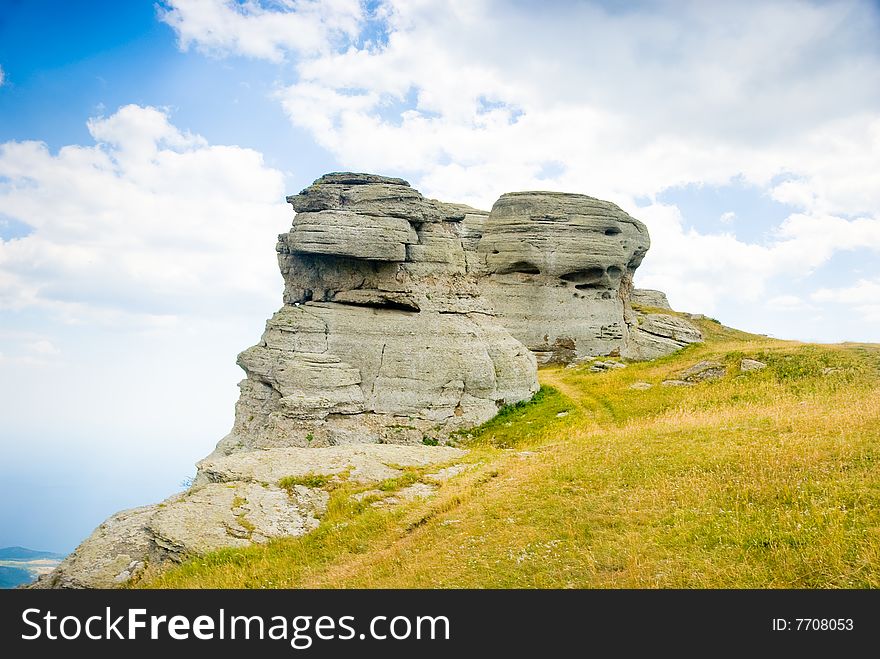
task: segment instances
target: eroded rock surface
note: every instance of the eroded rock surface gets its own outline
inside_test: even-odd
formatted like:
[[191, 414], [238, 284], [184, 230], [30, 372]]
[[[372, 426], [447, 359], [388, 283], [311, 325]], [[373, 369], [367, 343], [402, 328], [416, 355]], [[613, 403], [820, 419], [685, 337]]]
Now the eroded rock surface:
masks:
[[740, 362], [740, 371], [746, 372], [763, 369], [767, 367], [767, 364], [758, 360], [747, 358], [743, 358]]
[[723, 378], [726, 374], [727, 370], [724, 364], [713, 360], [701, 360], [681, 372], [676, 378], [672, 379], [664, 380], [661, 384], [665, 386], [692, 386], [701, 382], [717, 380]]
[[477, 286], [476, 276], [467, 271], [461, 224], [471, 208], [425, 199], [404, 181], [372, 175], [330, 173], [288, 200], [296, 211], [291, 231], [279, 237], [278, 259], [285, 282], [284, 305], [268, 322], [261, 342], [240, 354], [238, 362], [248, 377], [242, 382], [233, 431], [218, 446], [218, 454], [282, 446], [318, 447], [360, 443], [418, 443], [427, 438], [443, 440], [452, 431], [472, 427], [493, 417], [500, 406], [528, 399], [537, 389], [534, 357], [498, 321]]
[[284, 477], [303, 477], [310, 474], [329, 475], [345, 474], [348, 481], [361, 483], [381, 481], [401, 475], [400, 467], [421, 467], [459, 459], [465, 455], [464, 450], [443, 446], [353, 445], [351, 446], [308, 449], [295, 447], [270, 449], [243, 453], [220, 457], [209, 457], [199, 463], [196, 483], [222, 483], [234, 481], [243, 481], [276, 484]]
[[288, 490], [272, 484], [240, 481], [213, 483], [194, 487], [178, 499], [159, 508], [151, 518], [148, 527], [153, 543], [173, 561], [227, 547], [244, 547], [254, 543], [262, 544], [273, 538], [299, 536], [317, 527], [320, 517], [325, 513], [329, 494], [323, 490], [298, 485]]
[[670, 310], [672, 309], [665, 293], [661, 291], [650, 289], [641, 289], [635, 288], [631, 294], [631, 303], [635, 305]]
[[630, 328], [627, 353], [631, 358], [641, 360], [651, 360], [670, 354], [690, 344], [702, 341], [702, 333], [690, 322], [677, 316], [665, 314], [634, 312], [634, 321]]
[[482, 276], [480, 288], [510, 332], [535, 353], [539, 362], [570, 362], [577, 357], [625, 353], [628, 333], [625, 316], [626, 299], [632, 287], [632, 276], [648, 249], [649, 239], [646, 227], [613, 204], [583, 195], [546, 192], [506, 193], [496, 202], [480, 228], [474, 267]]
[[648, 360], [674, 351], [701, 338], [700, 332], [688, 322], [673, 316], [636, 313], [632, 307], [634, 296], [642, 306], [669, 308], [665, 295], [658, 291], [633, 289], [633, 276], [651, 244], [645, 225], [612, 203], [584, 195], [549, 192], [519, 192], [502, 195], [487, 216], [471, 212], [464, 217], [463, 227], [468, 238], [463, 244], [470, 253], [468, 268], [480, 276], [480, 290], [491, 303], [501, 322], [536, 355], [539, 363], [570, 363], [592, 356], [609, 355]]
[[157, 558], [158, 554], [151, 540], [148, 528], [149, 522], [158, 509], [157, 504], [123, 511], [113, 515], [104, 522], [49, 574], [42, 577], [28, 587], [33, 588], [112, 588], [122, 586], [141, 573], [149, 560]]

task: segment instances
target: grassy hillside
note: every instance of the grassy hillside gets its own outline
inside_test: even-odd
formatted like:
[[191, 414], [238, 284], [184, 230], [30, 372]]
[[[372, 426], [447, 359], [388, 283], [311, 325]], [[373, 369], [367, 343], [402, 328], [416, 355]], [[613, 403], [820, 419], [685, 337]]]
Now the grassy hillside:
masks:
[[[736, 332], [708, 320], [700, 322], [708, 341], [658, 361], [592, 374], [585, 367], [541, 370], [544, 387], [533, 402], [510, 409], [460, 442], [470, 450], [467, 471], [445, 483], [433, 498], [388, 510], [351, 500], [352, 486], [337, 487], [331, 494], [330, 512], [314, 534], [242, 550], [222, 551], [187, 563], [143, 585], [158, 587], [792, 587], [880, 587], [880, 345], [806, 345]], [[688, 387], [663, 387], [659, 383], [702, 359], [716, 359], [728, 366], [725, 378]], [[741, 374], [738, 365], [743, 356], [767, 362], [766, 369]], [[390, 490], [425, 477], [414, 469], [384, 488]], [[629, 388], [636, 381], [655, 385], [644, 391]]]

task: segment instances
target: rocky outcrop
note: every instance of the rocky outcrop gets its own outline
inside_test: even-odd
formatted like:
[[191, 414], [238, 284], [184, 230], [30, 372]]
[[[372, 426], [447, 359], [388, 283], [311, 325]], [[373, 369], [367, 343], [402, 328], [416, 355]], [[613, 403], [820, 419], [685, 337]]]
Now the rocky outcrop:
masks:
[[747, 358], [743, 358], [740, 362], [740, 370], [743, 372], [748, 372], [752, 371], [765, 369], [767, 366], [767, 364], [758, 360]]
[[534, 357], [494, 318], [491, 306], [480, 293], [475, 275], [468, 272], [460, 226], [470, 208], [426, 199], [404, 181], [372, 175], [330, 173], [288, 200], [296, 212], [291, 230], [279, 237], [278, 258], [285, 284], [284, 305], [268, 322], [261, 342], [240, 354], [238, 362], [245, 372], [233, 430], [218, 446], [219, 454], [278, 446], [329, 446], [356, 443], [419, 443], [427, 438], [441, 441], [454, 431], [472, 427], [493, 417], [500, 406], [529, 398], [537, 389]]
[[[425, 198], [403, 180], [368, 174], [333, 173], [288, 199], [295, 212], [290, 231], [278, 237], [277, 256], [284, 282], [283, 305], [268, 321], [260, 341], [237, 356], [244, 374], [232, 430], [202, 462], [192, 488], [157, 505], [121, 512], [108, 519], [49, 575], [33, 587], [112, 587], [128, 583], [150, 568], [225, 547], [239, 547], [307, 533], [318, 525], [329, 503], [328, 484], [353, 486], [353, 498], [365, 505], [388, 506], [430, 495], [442, 481], [462, 471], [462, 451], [443, 445], [455, 431], [469, 429], [493, 417], [501, 406], [526, 400], [537, 390], [536, 361], [573, 362], [601, 355], [644, 359], [666, 354], [700, 338], [698, 330], [677, 316], [632, 310], [633, 298], [654, 309], [669, 306], [661, 292], [633, 292], [632, 278], [650, 244], [645, 226], [611, 203], [582, 195], [542, 192], [503, 194], [490, 213]], [[369, 486], [401, 475], [404, 467], [420, 468], [437, 463], [439, 470], [396, 491]], [[620, 362], [593, 360], [593, 371], [624, 367]]]
[[468, 213], [464, 218], [465, 248], [474, 255], [468, 260], [469, 268], [480, 276], [480, 289], [510, 332], [532, 350], [540, 363], [557, 362], [565, 363], [601, 355], [612, 355], [646, 360], [678, 350], [689, 343], [701, 340], [700, 331], [688, 322], [673, 316], [637, 313], [631, 308], [634, 298], [646, 306], [669, 308], [665, 295], [659, 291], [633, 290], [633, 277], [650, 245], [646, 226], [612, 203], [584, 195], [548, 192], [521, 192], [502, 195], [489, 214]]
[[268, 483], [276, 483], [286, 478], [299, 478], [314, 474], [329, 476], [344, 476], [347, 483], [369, 483], [394, 478], [401, 475], [401, 467], [423, 467], [458, 459], [466, 455], [463, 450], [446, 446], [431, 447], [427, 446], [375, 445], [366, 445], [330, 447], [317, 449], [291, 448], [270, 449], [218, 457], [209, 457], [199, 463], [195, 484], [225, 483], [238, 481]]
[[696, 326], [681, 316], [657, 312], [656, 309], [673, 311], [664, 292], [650, 289], [633, 289], [629, 299], [631, 304], [635, 308], [632, 314], [627, 352], [632, 359], [647, 360], [658, 358], [672, 353], [693, 343], [697, 343], [703, 340], [702, 334]]
[[147, 561], [158, 557], [147, 531], [147, 524], [159, 506], [151, 505], [124, 511], [115, 514], [102, 523], [74, 552], [66, 557], [53, 572], [38, 579], [28, 588], [114, 588], [125, 584], [145, 570]]
[[722, 363], [711, 360], [702, 360], [684, 370], [674, 378], [662, 381], [661, 385], [678, 387], [685, 386], [693, 386], [702, 382], [718, 380], [724, 377], [726, 373], [726, 367]]
[[693, 324], [681, 317], [667, 314], [647, 313], [636, 310], [633, 314], [633, 323], [630, 327], [628, 342], [626, 353], [630, 358], [638, 360], [650, 360], [670, 354], [690, 344], [702, 342], [702, 333]]
[[661, 291], [650, 289], [636, 289], [632, 291], [630, 300], [633, 305], [638, 305], [644, 307], [649, 307], [670, 310], [672, 309], [665, 293]]

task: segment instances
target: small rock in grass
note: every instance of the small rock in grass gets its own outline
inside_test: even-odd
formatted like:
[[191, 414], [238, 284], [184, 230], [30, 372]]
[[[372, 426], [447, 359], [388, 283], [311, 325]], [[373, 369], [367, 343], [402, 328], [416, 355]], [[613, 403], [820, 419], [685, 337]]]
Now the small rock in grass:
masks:
[[468, 466], [461, 464], [457, 464], [441, 469], [436, 472], [427, 475], [426, 478], [436, 481], [445, 481], [463, 472]]
[[758, 370], [766, 368], [767, 364], [763, 362], [757, 360], [745, 358], [741, 360], [740, 365], [740, 370], [744, 372]]
[[698, 382], [722, 378], [726, 372], [724, 365], [716, 361], [706, 360], [702, 360], [687, 369], [681, 373], [680, 379], [691, 382]]

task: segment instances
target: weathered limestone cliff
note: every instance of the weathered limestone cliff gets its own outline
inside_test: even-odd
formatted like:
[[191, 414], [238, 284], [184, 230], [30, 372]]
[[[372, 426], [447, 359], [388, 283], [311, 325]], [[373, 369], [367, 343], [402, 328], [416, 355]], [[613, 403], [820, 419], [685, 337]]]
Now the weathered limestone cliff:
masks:
[[471, 428], [493, 417], [501, 406], [528, 399], [538, 388], [536, 362], [572, 362], [604, 354], [643, 359], [666, 354], [702, 337], [688, 322], [661, 311], [669, 306], [661, 292], [632, 290], [633, 275], [650, 245], [645, 226], [611, 203], [582, 195], [542, 192], [504, 194], [489, 212], [427, 199], [402, 180], [367, 174], [336, 173], [323, 176], [297, 195], [287, 197], [295, 212], [290, 232], [280, 235], [276, 253], [284, 282], [283, 306], [267, 323], [260, 342], [238, 355], [244, 374], [232, 430], [201, 463], [193, 486], [161, 503], [114, 514], [36, 587], [115, 587], [137, 579], [145, 569], [224, 547], [240, 547], [310, 532], [325, 513], [329, 496], [321, 481], [373, 484], [402, 474], [402, 468], [437, 465], [438, 472], [390, 497], [375, 489], [354, 495], [379, 506], [428, 495], [435, 485], [464, 466], [452, 465], [465, 451], [444, 444], [455, 431]]
[[[651, 244], [646, 226], [612, 203], [584, 195], [552, 192], [519, 192], [502, 195], [488, 214], [471, 213], [465, 216], [466, 248], [475, 254], [469, 261], [470, 269], [480, 277], [480, 289], [510, 332], [533, 351], [541, 363], [556, 362], [566, 363], [600, 355], [613, 355], [635, 359], [651, 359], [702, 339], [697, 328], [675, 316], [637, 313], [633, 309], [633, 276]], [[668, 303], [661, 292], [650, 301]]]
[[426, 439], [443, 439], [453, 431], [478, 425], [495, 415], [500, 406], [529, 398], [537, 389], [535, 359], [498, 321], [478, 289], [476, 278], [467, 272], [459, 226], [468, 208], [428, 200], [402, 180], [363, 174], [328, 174], [289, 200], [296, 212], [291, 230], [279, 237], [278, 258], [285, 283], [284, 306], [269, 320], [261, 342], [240, 354], [238, 362], [245, 372], [233, 430], [217, 447], [220, 454], [276, 446], [325, 446], [356, 443], [419, 443]]

